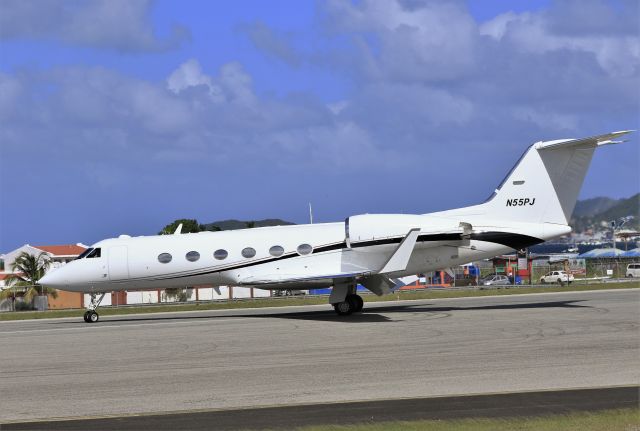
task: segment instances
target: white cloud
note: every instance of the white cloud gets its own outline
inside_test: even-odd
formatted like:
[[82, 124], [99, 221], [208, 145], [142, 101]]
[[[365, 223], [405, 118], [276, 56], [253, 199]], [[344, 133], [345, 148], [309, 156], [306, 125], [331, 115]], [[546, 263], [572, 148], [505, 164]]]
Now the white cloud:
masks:
[[507, 40], [528, 53], [539, 54], [556, 51], [577, 51], [592, 54], [604, 72], [613, 76], [632, 76], [637, 74], [640, 67], [640, 40], [637, 33], [629, 35], [614, 32], [609, 35], [577, 33], [555, 33], [550, 23], [548, 15], [528, 13], [516, 14], [510, 12], [498, 16], [482, 25], [479, 33], [493, 37], [497, 41]]
[[152, 0], [93, 0], [89, 1], [53, 0], [26, 1], [22, 0], [3, 0], [0, 16], [0, 39], [10, 40], [25, 39], [53, 39], [72, 44], [99, 48], [112, 49], [124, 52], [162, 51], [178, 47], [190, 37], [188, 32], [184, 27], [174, 26], [168, 38], [159, 38], [155, 33], [151, 18]]
[[[635, 58], [638, 36], [623, 32], [593, 34], [580, 30], [565, 34], [555, 33], [547, 13], [505, 14], [486, 23], [476, 24], [459, 4], [434, 2], [406, 6], [403, 2], [331, 2], [322, 13], [327, 26], [316, 37], [339, 38], [340, 44], [327, 43], [321, 55], [300, 52], [300, 66], [323, 67], [350, 80], [349, 90], [338, 101], [329, 102], [311, 94], [290, 94], [280, 97], [255, 92], [253, 75], [238, 62], [230, 61], [216, 70], [205, 70], [195, 57], [177, 65], [163, 82], [148, 81], [101, 68], [70, 67], [44, 71], [0, 75], [0, 114], [3, 145], [19, 148], [25, 141], [56, 149], [62, 154], [94, 160], [131, 164], [130, 176], [136, 173], [135, 167], [148, 163], [160, 174], [169, 165], [187, 163], [230, 174], [239, 163], [261, 167], [274, 166], [285, 172], [336, 172], [337, 178], [347, 172], [387, 172], [422, 161], [426, 164], [451, 152], [479, 151], [477, 143], [520, 150], [527, 141], [602, 132], [605, 118], [615, 129], [633, 127], [639, 108], [637, 93], [639, 73]], [[437, 182], [445, 167], [437, 163], [421, 174], [425, 181]], [[486, 148], [486, 154], [473, 153], [474, 160], [494, 154]]]
[[221, 102], [224, 100], [224, 96], [220, 87], [213, 84], [213, 79], [202, 72], [199, 62], [195, 59], [190, 59], [179, 67], [167, 78], [167, 87], [176, 94], [190, 87], [206, 86], [210, 95], [214, 101]]

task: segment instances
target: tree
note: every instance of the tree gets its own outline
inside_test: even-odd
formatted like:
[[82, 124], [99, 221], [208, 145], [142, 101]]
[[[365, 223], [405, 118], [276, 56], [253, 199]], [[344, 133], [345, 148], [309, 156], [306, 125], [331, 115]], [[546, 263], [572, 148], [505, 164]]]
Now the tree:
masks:
[[248, 228], [250, 229], [255, 227], [256, 223], [255, 221], [247, 221], [246, 223], [245, 221], [246, 228]]
[[[5, 280], [6, 285], [24, 288], [23, 299], [30, 304], [37, 295], [50, 295], [56, 299], [58, 294], [56, 289], [41, 286], [38, 282], [44, 275], [51, 263], [47, 254], [43, 252], [36, 256], [23, 251], [15, 260], [11, 267], [14, 274], [10, 274]], [[0, 301], [15, 296], [15, 289], [6, 289], [0, 292]]]
[[159, 235], [173, 234], [177, 228], [179, 224], [183, 224], [181, 232], [184, 233], [194, 233], [206, 230], [204, 225], [199, 224], [196, 219], [178, 219], [173, 222], [165, 226], [159, 233]]
[[187, 301], [189, 296], [187, 290], [182, 288], [166, 288], [164, 293], [165, 299], [176, 299], [178, 303], [179, 302], [185, 302]]

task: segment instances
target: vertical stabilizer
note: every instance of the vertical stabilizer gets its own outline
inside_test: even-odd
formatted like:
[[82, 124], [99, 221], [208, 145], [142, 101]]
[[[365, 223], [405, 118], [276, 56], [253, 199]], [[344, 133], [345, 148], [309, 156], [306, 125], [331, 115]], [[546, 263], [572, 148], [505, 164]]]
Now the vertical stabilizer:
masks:
[[567, 225], [570, 219], [595, 149], [601, 146], [620, 142], [612, 140], [631, 131], [622, 131], [581, 139], [567, 139], [535, 143], [530, 147], [487, 202], [482, 205], [488, 215], [501, 219], [528, 222], [543, 222]]

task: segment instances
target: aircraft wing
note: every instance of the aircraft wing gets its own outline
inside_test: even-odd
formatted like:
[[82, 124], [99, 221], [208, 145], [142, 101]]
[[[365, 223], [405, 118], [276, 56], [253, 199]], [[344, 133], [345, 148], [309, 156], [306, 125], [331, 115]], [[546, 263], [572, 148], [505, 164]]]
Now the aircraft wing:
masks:
[[384, 274], [386, 274], [405, 270], [407, 266], [420, 233], [420, 229], [412, 228], [405, 236], [394, 251], [381, 268], [363, 268], [346, 272], [325, 273], [315, 274], [304, 273], [294, 274], [290, 273], [260, 274], [255, 274], [240, 280], [239, 285], [262, 287], [275, 287], [299, 283], [303, 285], [322, 284], [334, 284], [337, 280], [359, 279], [366, 288], [379, 295], [389, 293], [396, 287], [396, 283]]

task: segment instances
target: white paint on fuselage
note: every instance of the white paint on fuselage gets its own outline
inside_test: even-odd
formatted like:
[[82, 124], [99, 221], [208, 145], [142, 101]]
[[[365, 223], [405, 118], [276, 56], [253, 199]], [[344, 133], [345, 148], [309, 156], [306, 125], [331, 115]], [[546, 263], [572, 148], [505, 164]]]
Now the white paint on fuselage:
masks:
[[[345, 246], [345, 223], [280, 226], [217, 232], [141, 237], [124, 237], [100, 241], [91, 247], [102, 249], [101, 257], [76, 260], [48, 275], [48, 282], [63, 290], [94, 292], [208, 285], [216, 286], [239, 285], [273, 289], [291, 288], [291, 282], [303, 288], [330, 286], [336, 276], [357, 273], [373, 273], [381, 268], [397, 248], [397, 244], [387, 244], [364, 247], [354, 247], [364, 240], [382, 240], [403, 235], [413, 228], [419, 228], [422, 234], [449, 232], [460, 232], [459, 222], [472, 223], [475, 230], [510, 232], [527, 235], [546, 240], [570, 232], [569, 226], [507, 222], [487, 222], [478, 217], [468, 216], [464, 219], [425, 215], [408, 217], [403, 215], [386, 215], [382, 218], [371, 217], [379, 222], [376, 229], [361, 231], [374, 233], [365, 238], [362, 234], [352, 240], [353, 249]], [[405, 271], [389, 274], [392, 278], [426, 272], [490, 257], [513, 250], [509, 247], [489, 242], [472, 240], [468, 241], [434, 241], [417, 243]], [[127, 246], [129, 278], [111, 281], [109, 253], [113, 248]], [[315, 250], [334, 245], [334, 249], [303, 256], [297, 254], [296, 249], [300, 244], [311, 244]], [[285, 249], [284, 258], [276, 259], [269, 254], [269, 249], [277, 244]], [[191, 262], [186, 259], [186, 253], [196, 250], [200, 255], [199, 261]], [[244, 258], [241, 253], [246, 246], [256, 250], [254, 258]], [[219, 249], [227, 250], [228, 256], [223, 260], [216, 260], [213, 253]], [[170, 263], [159, 263], [158, 256], [163, 252], [173, 255]], [[302, 278], [326, 277], [326, 282], [315, 281], [307, 285]]]

